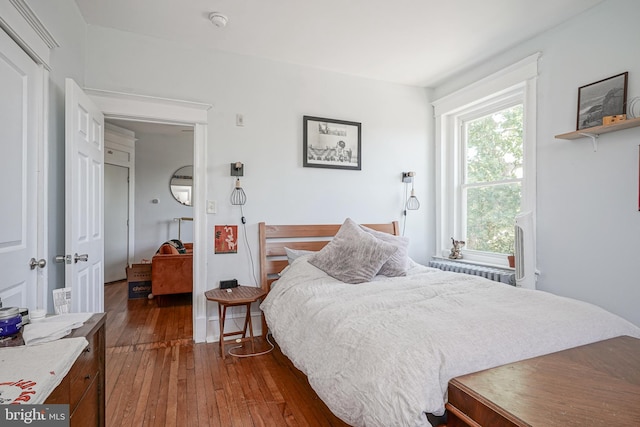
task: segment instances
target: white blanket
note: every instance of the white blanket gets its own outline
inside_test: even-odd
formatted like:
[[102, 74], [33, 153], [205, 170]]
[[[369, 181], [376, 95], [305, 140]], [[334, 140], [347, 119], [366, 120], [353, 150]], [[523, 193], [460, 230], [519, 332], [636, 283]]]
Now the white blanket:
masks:
[[83, 337], [78, 337], [59, 340], [36, 345], [0, 348], [0, 404], [41, 404], [60, 383], [70, 370], [77, 358], [88, 344], [87, 340]]
[[518, 288], [470, 275], [446, 272], [414, 264], [406, 277], [394, 278], [378, 277], [372, 282], [354, 285], [337, 281], [306, 262], [306, 256], [297, 259], [275, 284], [261, 306], [271, 332], [283, 351], [299, 369], [306, 374], [312, 387], [333, 412], [344, 421], [355, 426], [429, 426], [425, 413], [443, 415], [448, 381], [457, 376], [621, 335], [640, 337], [640, 328], [594, 305], [542, 292]]

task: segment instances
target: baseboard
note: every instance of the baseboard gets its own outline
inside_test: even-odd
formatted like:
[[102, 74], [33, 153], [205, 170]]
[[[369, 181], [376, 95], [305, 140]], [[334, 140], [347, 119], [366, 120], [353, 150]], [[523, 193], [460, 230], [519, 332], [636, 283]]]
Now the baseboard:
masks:
[[194, 334], [193, 338], [195, 343], [201, 343], [206, 341], [206, 334], [208, 329], [207, 320], [205, 316], [201, 316], [194, 319], [195, 323], [193, 330]]
[[[206, 321], [206, 342], [219, 342], [220, 329], [218, 315], [209, 317]], [[241, 330], [244, 323], [245, 316], [244, 313], [236, 313], [232, 314], [228, 312], [226, 316], [225, 329], [224, 333]], [[261, 312], [251, 312], [251, 319], [253, 327], [253, 336], [259, 336], [262, 332], [262, 317]]]

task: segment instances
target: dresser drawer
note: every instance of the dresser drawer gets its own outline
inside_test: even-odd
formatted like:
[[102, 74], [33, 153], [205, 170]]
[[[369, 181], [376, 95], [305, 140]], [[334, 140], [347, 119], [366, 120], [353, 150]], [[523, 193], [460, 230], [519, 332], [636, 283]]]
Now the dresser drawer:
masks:
[[71, 369], [69, 374], [70, 382], [70, 392], [69, 397], [70, 413], [73, 413], [78, 403], [83, 397], [87, 389], [99, 374], [99, 356], [98, 351], [99, 347], [98, 334], [94, 334], [92, 337], [87, 337], [89, 341], [88, 345], [79, 356]]
[[70, 427], [77, 427], [100, 426], [100, 416], [99, 407], [96, 403], [99, 397], [99, 390], [98, 386], [99, 382], [96, 377], [89, 385], [83, 398], [72, 413], [70, 419]]
[[503, 427], [517, 427], [527, 424], [521, 424], [517, 418], [512, 416], [506, 417], [499, 408], [464, 387], [460, 386], [455, 378], [449, 382], [448, 391], [448, 403], [445, 405], [448, 413], [448, 427], [475, 427], [480, 426]]
[[86, 337], [88, 345], [77, 358], [70, 370], [60, 384], [48, 397], [44, 402], [49, 404], [56, 403], [69, 405], [70, 427], [105, 427], [105, 376], [104, 372], [105, 352], [105, 314], [94, 314], [83, 326], [73, 331], [68, 337]]

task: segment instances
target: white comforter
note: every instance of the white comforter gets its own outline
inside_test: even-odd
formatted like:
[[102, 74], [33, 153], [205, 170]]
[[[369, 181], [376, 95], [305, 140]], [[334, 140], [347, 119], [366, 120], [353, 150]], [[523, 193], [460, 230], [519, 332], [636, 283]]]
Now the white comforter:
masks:
[[640, 328], [593, 305], [539, 291], [526, 290], [468, 275], [446, 272], [414, 264], [406, 277], [394, 278], [378, 277], [372, 282], [355, 285], [338, 281], [306, 262], [306, 256], [296, 260], [275, 284], [261, 306], [271, 332], [283, 351], [308, 378], [311, 385], [320, 397], [337, 416], [353, 426], [429, 426], [425, 413], [443, 414], [448, 380], [456, 376], [621, 335], [640, 337]]

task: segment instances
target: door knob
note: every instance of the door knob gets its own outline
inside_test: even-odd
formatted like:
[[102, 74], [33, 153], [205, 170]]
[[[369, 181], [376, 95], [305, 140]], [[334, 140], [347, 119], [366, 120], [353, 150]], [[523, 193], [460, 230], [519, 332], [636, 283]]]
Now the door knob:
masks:
[[31, 258], [29, 262], [30, 269], [33, 270], [38, 267], [39, 268], [44, 268], [46, 265], [46, 260], [42, 259], [41, 258], [38, 262], [35, 258]]
[[86, 254], [78, 255], [76, 252], [74, 255], [74, 263], [77, 263], [78, 261], [87, 262], [88, 260], [88, 254]]

